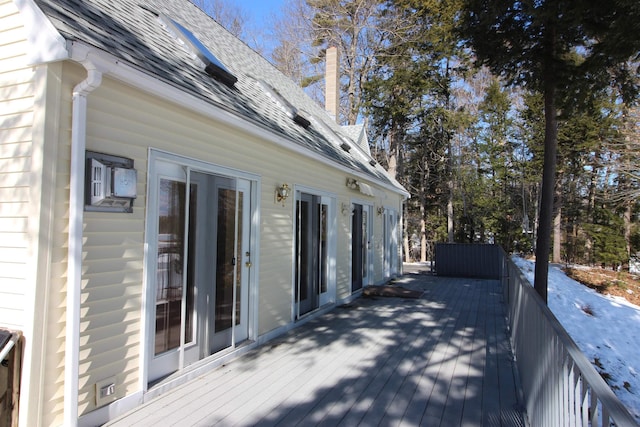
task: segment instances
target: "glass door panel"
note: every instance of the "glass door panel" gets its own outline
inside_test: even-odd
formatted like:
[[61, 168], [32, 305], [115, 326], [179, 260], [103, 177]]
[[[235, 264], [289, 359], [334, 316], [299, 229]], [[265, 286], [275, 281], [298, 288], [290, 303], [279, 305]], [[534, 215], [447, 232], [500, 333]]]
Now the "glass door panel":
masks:
[[317, 282], [314, 277], [314, 271], [318, 260], [315, 250], [317, 242], [317, 236], [314, 232], [313, 209], [314, 196], [309, 194], [301, 193], [296, 203], [296, 252], [297, 256], [296, 269], [295, 302], [296, 300], [296, 318], [307, 313], [317, 307], [314, 301], [314, 294], [317, 294]]
[[364, 228], [363, 213], [363, 207], [359, 204], [353, 204], [352, 215], [352, 265], [352, 292], [356, 291], [362, 288], [363, 284], [363, 280], [365, 249], [363, 245], [364, 239], [365, 237], [363, 232]]
[[157, 355], [180, 346], [181, 315], [182, 297], [184, 273], [183, 269], [184, 239], [184, 217], [185, 183], [161, 178], [160, 183], [160, 198], [161, 202], [159, 220], [157, 266], [155, 353]]
[[215, 294], [213, 306], [213, 321], [212, 330], [214, 334], [211, 348], [211, 352], [216, 352], [248, 338], [248, 285], [249, 269], [251, 265], [250, 259], [249, 242], [250, 201], [249, 196], [250, 182], [241, 180], [219, 180], [216, 186], [217, 216], [216, 257]]
[[368, 207], [365, 206], [362, 210], [362, 239], [361, 243], [362, 251], [362, 262], [361, 266], [362, 270], [362, 281], [363, 286], [367, 286], [368, 274], [368, 256], [369, 244], [368, 221]]
[[215, 308], [215, 331], [222, 331], [231, 327], [233, 315], [232, 311], [234, 298], [234, 285], [236, 273], [235, 269], [237, 256], [235, 244], [236, 240], [235, 231], [236, 213], [236, 191], [222, 188], [218, 192], [218, 218], [217, 222], [218, 228], [217, 244], [216, 273]]

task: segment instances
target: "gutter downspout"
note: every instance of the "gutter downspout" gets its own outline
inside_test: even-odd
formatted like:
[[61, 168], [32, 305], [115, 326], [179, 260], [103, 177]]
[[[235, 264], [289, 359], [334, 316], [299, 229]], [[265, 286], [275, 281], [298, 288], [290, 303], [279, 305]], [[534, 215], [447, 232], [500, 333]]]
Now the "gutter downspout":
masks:
[[94, 90], [99, 87], [102, 81], [102, 73], [90, 60], [81, 63], [87, 71], [87, 78], [74, 87], [72, 97], [71, 163], [70, 168], [69, 225], [67, 280], [65, 357], [64, 396], [64, 426], [76, 426], [78, 421], [79, 364], [80, 306], [82, 265], [82, 248], [83, 228], [85, 161], [87, 106], [87, 96]]

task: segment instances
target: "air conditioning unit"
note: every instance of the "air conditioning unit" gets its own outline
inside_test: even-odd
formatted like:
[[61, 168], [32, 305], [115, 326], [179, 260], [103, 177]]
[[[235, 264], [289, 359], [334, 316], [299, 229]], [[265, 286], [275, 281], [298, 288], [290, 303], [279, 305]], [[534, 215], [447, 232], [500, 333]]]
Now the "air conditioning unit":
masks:
[[99, 153], [87, 152], [86, 181], [86, 195], [85, 210], [94, 211], [132, 212], [133, 201], [137, 196], [137, 172], [133, 167], [133, 160]]

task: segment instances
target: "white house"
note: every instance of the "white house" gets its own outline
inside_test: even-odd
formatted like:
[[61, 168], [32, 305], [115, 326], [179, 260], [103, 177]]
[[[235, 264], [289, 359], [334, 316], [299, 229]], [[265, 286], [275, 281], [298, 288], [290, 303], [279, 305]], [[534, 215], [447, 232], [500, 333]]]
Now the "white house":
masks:
[[363, 129], [344, 129], [273, 66], [187, 0], [0, 0], [0, 328], [20, 332], [23, 355], [16, 415], [20, 426], [61, 425], [96, 425], [106, 421], [242, 353], [339, 304], [359, 296], [362, 287], [384, 283], [401, 272], [399, 236], [403, 201], [409, 194], [370, 156]]

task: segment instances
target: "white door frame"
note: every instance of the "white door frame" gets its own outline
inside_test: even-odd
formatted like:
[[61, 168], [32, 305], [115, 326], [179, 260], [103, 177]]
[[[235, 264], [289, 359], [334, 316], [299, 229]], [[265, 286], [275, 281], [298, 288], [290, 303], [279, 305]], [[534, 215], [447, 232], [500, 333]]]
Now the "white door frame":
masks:
[[[143, 289], [141, 309], [140, 371], [139, 384], [140, 388], [145, 393], [148, 389], [150, 362], [154, 355], [155, 307], [155, 284], [157, 243], [158, 217], [158, 190], [156, 181], [159, 163], [173, 164], [180, 167], [203, 173], [250, 181], [251, 190], [249, 195], [251, 210], [250, 214], [249, 251], [251, 255], [252, 271], [248, 278], [248, 339], [257, 340], [258, 323], [258, 293], [259, 273], [258, 268], [259, 262], [260, 216], [260, 177], [254, 174], [155, 149], [149, 149], [147, 177], [147, 195], [146, 218], [144, 250], [144, 270]], [[153, 305], [154, 309], [148, 309]], [[214, 355], [209, 357], [216, 359]]]
[[298, 237], [296, 207], [302, 193], [320, 197], [320, 204], [326, 204], [328, 208], [327, 219], [327, 292], [320, 295], [319, 306], [318, 308], [336, 301], [337, 265], [337, 198], [335, 194], [310, 187], [296, 184], [294, 187], [294, 200], [292, 208], [293, 227], [292, 234], [292, 276], [292, 299], [291, 320], [294, 321], [298, 318], [298, 303], [295, 298], [296, 292], [296, 266], [298, 254], [296, 252], [296, 240]]

